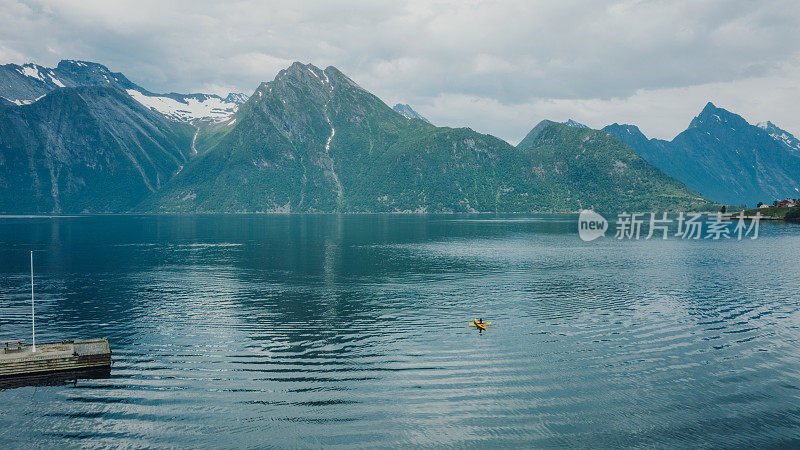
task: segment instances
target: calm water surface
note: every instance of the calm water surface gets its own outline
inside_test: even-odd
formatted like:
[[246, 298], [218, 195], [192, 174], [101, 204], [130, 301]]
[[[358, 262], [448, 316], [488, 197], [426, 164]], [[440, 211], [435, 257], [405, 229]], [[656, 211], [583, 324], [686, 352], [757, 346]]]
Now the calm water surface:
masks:
[[[106, 336], [112, 344], [114, 363], [111, 379], [79, 380], [76, 384], [0, 390], [0, 446], [289, 447], [328, 446], [460, 446], [589, 447], [800, 446], [800, 225], [765, 223], [756, 241], [580, 241], [574, 216], [497, 217], [483, 216], [321, 216], [199, 216], [0, 218], [0, 340], [29, 337], [28, 250], [35, 249], [38, 340]], [[493, 329], [480, 335], [466, 324], [477, 316], [493, 322]]]

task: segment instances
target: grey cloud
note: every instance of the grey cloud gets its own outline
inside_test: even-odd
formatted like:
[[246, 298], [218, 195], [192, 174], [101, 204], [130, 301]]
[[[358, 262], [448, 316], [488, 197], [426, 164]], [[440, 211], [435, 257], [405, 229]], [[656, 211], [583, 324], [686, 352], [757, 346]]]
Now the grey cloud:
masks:
[[[25, 59], [51, 65], [63, 58], [78, 58], [101, 62], [153, 91], [197, 91], [210, 88], [249, 92], [295, 59], [322, 66], [334, 65], [389, 102], [399, 100], [412, 103], [436, 123], [477, 123], [480, 130], [513, 139], [543, 117], [517, 117], [521, 114], [560, 114], [562, 105], [575, 104], [616, 105], [602, 118], [607, 123], [621, 120], [613, 114], [644, 110], [638, 103], [624, 109], [625, 100], [635, 101], [640, 91], [659, 91], [756, 79], [787, 79], [795, 75], [800, 47], [800, 5], [793, 2], [637, 1], [602, 2], [460, 1], [291, 2], [129, 1], [69, 1], [53, 2], [1, 0], [0, 56], [9, 59]], [[463, 98], [486, 107], [486, 118], [467, 117]], [[675, 124], [653, 129], [661, 135], [673, 132]], [[784, 123], [785, 128], [800, 127], [800, 123]], [[561, 100], [559, 108], [547, 109]], [[697, 98], [699, 109], [705, 100]], [[523, 128], [512, 133], [511, 126]]]

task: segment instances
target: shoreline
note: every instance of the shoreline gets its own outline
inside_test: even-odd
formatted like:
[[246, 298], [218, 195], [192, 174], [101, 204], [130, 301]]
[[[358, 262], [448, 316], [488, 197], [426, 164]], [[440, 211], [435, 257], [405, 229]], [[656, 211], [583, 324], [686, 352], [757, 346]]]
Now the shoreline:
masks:
[[[511, 216], [534, 215], [573, 215], [580, 214], [581, 210], [576, 211], [536, 211], [514, 212], [490, 212], [484, 211], [462, 212], [349, 212], [150, 212], [84, 213], [48, 214], [6, 214], [0, 213], [0, 219], [47, 218], [65, 218], [129, 216], [134, 217], [157, 216], [171, 217], [184, 216], [250, 216], [366, 216], [370, 215], [379, 216], [435, 216], [440, 215], [444, 216], [465, 215], [504, 215]], [[611, 211], [591, 210], [600, 214], [613, 215], [624, 213], [636, 214], [663, 213], [673, 214], [686, 213], [696, 213], [708, 215], [716, 214], [720, 211], [680, 211], [666, 210], [624, 211]]]

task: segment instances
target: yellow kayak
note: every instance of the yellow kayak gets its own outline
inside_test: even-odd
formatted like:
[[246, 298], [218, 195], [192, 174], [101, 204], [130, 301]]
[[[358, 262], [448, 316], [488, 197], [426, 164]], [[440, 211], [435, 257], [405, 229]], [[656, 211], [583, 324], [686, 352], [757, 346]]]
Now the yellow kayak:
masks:
[[468, 324], [471, 326], [475, 326], [476, 327], [480, 330], [486, 330], [487, 326], [491, 324], [491, 322], [479, 322], [477, 319], [472, 322]]

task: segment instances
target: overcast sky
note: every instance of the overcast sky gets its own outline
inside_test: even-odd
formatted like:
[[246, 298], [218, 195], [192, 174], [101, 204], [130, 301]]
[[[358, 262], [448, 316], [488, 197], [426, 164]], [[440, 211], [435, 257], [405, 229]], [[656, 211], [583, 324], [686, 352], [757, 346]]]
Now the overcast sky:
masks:
[[336, 67], [388, 103], [407, 102], [437, 125], [466, 126], [517, 143], [537, 121], [547, 118], [560, 121], [572, 118], [596, 128], [615, 122], [636, 124], [651, 137], [671, 138], [683, 129], [708, 101], [744, 116], [752, 123], [768, 120], [800, 136], [800, 1], [502, 1], [300, 1], [274, 2], [238, 1], [111, 1], [107, 0], [45, 1], [0, 0], [0, 63], [34, 62], [53, 67], [60, 59], [79, 59], [100, 62], [153, 92], [250, 92], [295, 60]]

